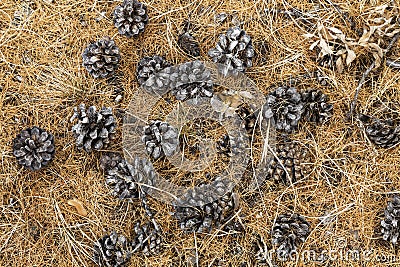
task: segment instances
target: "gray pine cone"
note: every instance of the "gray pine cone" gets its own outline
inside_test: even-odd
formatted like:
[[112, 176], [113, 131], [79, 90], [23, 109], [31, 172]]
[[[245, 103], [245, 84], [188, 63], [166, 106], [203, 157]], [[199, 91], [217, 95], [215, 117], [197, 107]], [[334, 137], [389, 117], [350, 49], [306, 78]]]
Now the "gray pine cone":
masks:
[[246, 130], [248, 133], [252, 133], [255, 129], [257, 119], [257, 115], [244, 105], [241, 105], [236, 112], [240, 118], [244, 121], [244, 124], [243, 125]]
[[204, 82], [195, 83], [197, 82], [194, 83], [186, 84], [172, 90], [172, 94], [176, 97], [177, 100], [185, 100], [195, 98], [200, 96], [201, 97], [212, 97], [213, 93], [213, 88], [212, 84]]
[[[145, 194], [148, 190], [145, 185], [153, 186], [157, 178], [155, 169], [151, 163], [146, 159], [135, 158], [133, 165], [129, 164], [125, 159], [123, 159], [119, 153], [107, 153], [102, 156], [101, 160], [101, 166], [105, 172], [106, 176], [106, 185], [113, 189], [112, 195], [121, 199], [137, 199], [143, 195], [141, 193]], [[143, 185], [141, 189], [138, 183]]]
[[328, 96], [324, 94], [321, 90], [313, 89], [301, 93], [302, 97], [302, 101], [304, 102], [304, 111], [303, 116], [307, 121], [319, 123], [323, 123], [328, 121], [333, 114], [333, 105], [329, 103]]
[[162, 249], [163, 242], [162, 233], [157, 223], [156, 225], [154, 220], [153, 222], [149, 222], [143, 225], [139, 222], [137, 222], [134, 228], [135, 236], [132, 242], [133, 252], [140, 252], [147, 256], [156, 255], [160, 253]]
[[[211, 203], [203, 205], [187, 207], [183, 206], [174, 206], [175, 212], [174, 210], [173, 216], [177, 219], [181, 229], [187, 233], [195, 232], [202, 233], [210, 233], [214, 227], [219, 227], [232, 218], [239, 205], [239, 199], [237, 194], [229, 192]], [[199, 200], [193, 199], [193, 203], [205, 202], [203, 200]], [[234, 223], [233, 219], [230, 223]], [[228, 229], [229, 225], [227, 225]]]
[[310, 232], [310, 224], [306, 221], [304, 217], [296, 213], [292, 214], [283, 214], [279, 215], [274, 224], [271, 231], [272, 239], [272, 244], [277, 246], [277, 254], [280, 259], [286, 259], [291, 253], [295, 252], [298, 246], [305, 241]]
[[54, 140], [54, 136], [43, 129], [36, 126], [32, 128], [28, 128], [19, 133], [13, 141], [13, 153], [17, 160], [19, 164], [23, 166], [28, 169], [36, 171], [48, 165], [52, 160], [55, 153]]
[[94, 260], [97, 265], [107, 267], [116, 267], [125, 266], [129, 261], [131, 257], [131, 252], [132, 248], [130, 246], [129, 242], [125, 236], [117, 234], [114, 230], [112, 233], [103, 237], [94, 243]]
[[212, 89], [213, 83], [211, 77], [211, 73], [205, 66], [203, 62], [197, 60], [195, 61], [189, 62], [175, 66], [166, 68], [152, 75], [142, 86], [147, 92], [158, 95], [162, 95], [171, 90], [174, 95], [179, 99], [193, 98], [199, 96], [204, 96], [211, 97], [213, 93]]
[[178, 145], [178, 134], [177, 130], [165, 122], [163, 122], [156, 120], [158, 121], [150, 121], [150, 125], [144, 127], [142, 139], [146, 146], [146, 151], [152, 158], [157, 159], [164, 156], [172, 156], [176, 150]]
[[383, 235], [383, 239], [386, 241], [390, 241], [393, 245], [397, 245], [399, 237], [400, 231], [400, 226], [399, 222], [400, 218], [400, 197], [396, 194], [391, 201], [389, 201], [387, 206], [385, 210], [384, 211], [384, 218], [381, 222], [381, 232]]
[[82, 55], [83, 61], [83, 65], [90, 74], [95, 78], [105, 78], [113, 75], [118, 67], [120, 56], [119, 48], [115, 44], [115, 42], [108, 37], [106, 37], [88, 45], [84, 51]]
[[376, 145], [383, 148], [388, 148], [392, 147], [396, 145], [400, 142], [400, 125], [398, 125], [394, 121], [390, 119], [386, 120], [382, 120], [365, 115], [361, 115], [360, 120], [364, 122], [366, 126], [365, 131], [369, 139]]
[[143, 85], [148, 79], [156, 73], [162, 70], [171, 66], [172, 65], [170, 62], [166, 61], [163, 57], [156, 55], [155, 55], [151, 57], [145, 57], [140, 60], [137, 66], [137, 69], [136, 74], [139, 85]]
[[266, 179], [275, 181], [275, 183], [282, 183], [286, 185], [289, 185], [305, 178], [311, 171], [311, 165], [306, 163], [312, 163], [313, 161], [307, 149], [303, 147], [299, 144], [290, 140], [287, 140], [283, 142], [278, 144], [277, 143], [275, 152], [278, 158], [278, 159], [274, 157], [269, 167]]
[[106, 185], [112, 189], [112, 195], [121, 199], [138, 199], [140, 195], [139, 191], [139, 187], [135, 179], [135, 178], [131, 172], [132, 166], [128, 163], [118, 154], [115, 153], [111, 154], [102, 155], [101, 162], [106, 162], [104, 165], [104, 169], [106, 176]]
[[301, 95], [297, 91], [296, 87], [289, 87], [283, 86], [276, 89], [276, 90], [268, 94], [266, 98], [266, 103], [263, 108], [263, 116], [268, 119], [273, 117], [275, 121], [275, 125], [276, 129], [284, 131], [290, 133], [297, 129], [299, 120], [300, 120], [303, 113], [303, 105]]
[[108, 171], [116, 167], [123, 159], [123, 158], [120, 153], [110, 152], [105, 152], [100, 159], [100, 168], [107, 172]]
[[196, 57], [200, 56], [200, 51], [199, 44], [191, 34], [187, 32], [183, 33], [178, 36], [178, 46], [186, 53], [194, 57]]
[[120, 34], [124, 35], [128, 37], [136, 37], [142, 32], [143, 32], [148, 22], [147, 8], [146, 5], [136, 0], [124, 0], [123, 4], [117, 6], [114, 10], [114, 24], [117, 28]]
[[74, 115], [70, 118], [71, 122], [78, 118], [78, 123], [73, 126], [72, 130], [76, 138], [76, 142], [78, 149], [83, 149], [88, 153], [92, 151], [92, 149], [99, 150], [107, 146], [111, 139], [113, 139], [116, 128], [116, 121], [114, 117], [112, 112], [112, 108], [107, 108], [103, 107], [100, 111], [97, 111], [95, 106], [91, 106], [86, 110], [85, 104], [81, 104], [78, 109], [76, 106], [74, 109]]
[[226, 34], [221, 34], [219, 37], [219, 41], [215, 48], [209, 50], [208, 55], [212, 58], [213, 62], [222, 64], [227, 65], [229, 70], [235, 69], [239, 71], [243, 71], [247, 68], [252, 66], [252, 58], [254, 57], [255, 53], [254, 49], [252, 45], [251, 37], [246, 34], [244, 30], [242, 30], [238, 27], [233, 27], [228, 29]]

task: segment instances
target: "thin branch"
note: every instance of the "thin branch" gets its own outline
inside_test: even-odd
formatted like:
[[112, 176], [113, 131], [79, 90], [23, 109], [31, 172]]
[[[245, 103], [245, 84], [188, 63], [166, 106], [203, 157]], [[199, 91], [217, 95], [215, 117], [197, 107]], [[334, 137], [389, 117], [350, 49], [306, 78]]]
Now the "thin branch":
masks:
[[[367, 70], [363, 73], [362, 77], [359, 82], [352, 102], [351, 101], [350, 110], [347, 116], [347, 120], [350, 120], [353, 114], [355, 107], [356, 106], [359, 93], [360, 90], [365, 82], [366, 79], [372, 70], [375, 66], [375, 65], [374, 61]], [[398, 33], [396, 34], [395, 34], [389, 43], [386, 49], [385, 49], [383, 57], [385, 57], [390, 51], [396, 43], [398, 41], [400, 34]]]

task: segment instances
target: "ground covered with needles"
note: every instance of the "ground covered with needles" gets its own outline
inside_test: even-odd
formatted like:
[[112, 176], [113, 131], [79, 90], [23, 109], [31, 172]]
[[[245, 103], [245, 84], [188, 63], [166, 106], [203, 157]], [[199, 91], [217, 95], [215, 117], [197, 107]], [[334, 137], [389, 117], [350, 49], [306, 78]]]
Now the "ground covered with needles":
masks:
[[[199, 43], [201, 52], [199, 59], [209, 61], [208, 51], [215, 46], [219, 35], [234, 25], [240, 25], [252, 39], [256, 53], [252, 67], [245, 71], [263, 93], [268, 94], [278, 85], [318, 70], [328, 81], [326, 86], [312, 78], [303, 78], [296, 82], [297, 89], [318, 88], [327, 94], [334, 107], [334, 113], [329, 122], [321, 125], [305, 122], [289, 138], [309, 150], [313, 158], [307, 178], [290, 185], [268, 182], [255, 192], [239, 194], [240, 206], [237, 215], [245, 229], [243, 233], [229, 233], [219, 230], [206, 234], [185, 234], [171, 215], [172, 207], [150, 197], [148, 205], [156, 211], [155, 218], [160, 224], [165, 238], [165, 245], [161, 254], [150, 257], [134, 254], [128, 266], [270, 266], [257, 260], [255, 244], [261, 237], [271, 250], [270, 228], [279, 214], [295, 212], [303, 215], [310, 224], [311, 233], [299, 249], [320, 251], [340, 248], [350, 250], [372, 250], [375, 255], [397, 256], [400, 263], [398, 251], [381, 237], [380, 224], [387, 202], [400, 187], [400, 150], [398, 146], [386, 149], [374, 145], [367, 137], [362, 123], [357, 117], [361, 113], [379, 117], [383, 112], [378, 103], [388, 103], [398, 111], [400, 98], [399, 71], [382, 63], [369, 74], [359, 93], [353, 114], [348, 118], [351, 103], [362, 75], [376, 58], [362, 50], [355, 50], [356, 59], [346, 66], [338, 65], [339, 70], [332, 70], [316, 63], [317, 52], [309, 49], [313, 41], [307, 30], [319, 21], [329, 22], [348, 36], [357, 36], [356, 29], [362, 29], [372, 8], [383, 4], [400, 5], [395, 1], [362, 0], [342, 2], [297, 0], [293, 1], [212, 1], [208, 0], [146, 1], [150, 23], [138, 38], [127, 38], [119, 34], [112, 21], [112, 12], [119, 1], [85, 0], [2, 0], [0, 7], [0, 266], [93, 266], [93, 242], [114, 230], [130, 237], [136, 222], [148, 220], [139, 202], [118, 201], [104, 184], [104, 175], [99, 165], [100, 155], [106, 151], [122, 151], [122, 135], [123, 113], [138, 88], [135, 71], [138, 61], [145, 56], [161, 55], [174, 64], [194, 60], [178, 47], [177, 38], [187, 20], [193, 25], [193, 34]], [[73, 113], [73, 108], [81, 104], [112, 107], [117, 117], [117, 137], [108, 148], [100, 152], [86, 153], [77, 149], [69, 120]], [[54, 134], [56, 147], [55, 159], [48, 167], [36, 172], [29, 171], [18, 165], [13, 154], [12, 141], [21, 130], [38, 125]], [[120, 48], [121, 60], [117, 73], [124, 88], [123, 99], [117, 103], [115, 88], [107, 79], [93, 79], [82, 65], [82, 53], [87, 44], [109, 35]], [[385, 266], [389, 263], [328, 260], [320, 262], [277, 262], [278, 266]], [[76, 209], [66, 202], [75, 198], [81, 201], [87, 212], [86, 216], [79, 215]], [[400, 57], [399, 44], [395, 44], [387, 56], [394, 60]], [[228, 14], [226, 20], [221, 22], [216, 16], [222, 13]], [[292, 10], [301, 10], [304, 14], [300, 16]]]

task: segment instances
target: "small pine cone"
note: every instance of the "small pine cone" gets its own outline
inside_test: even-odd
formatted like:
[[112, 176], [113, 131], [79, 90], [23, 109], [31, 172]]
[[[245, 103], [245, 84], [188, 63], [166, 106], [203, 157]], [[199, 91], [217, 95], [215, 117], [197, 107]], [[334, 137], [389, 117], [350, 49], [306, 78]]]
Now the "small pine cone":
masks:
[[[113, 189], [112, 195], [121, 199], [137, 199], [141, 196], [140, 192], [145, 193], [149, 190], [146, 185], [154, 186], [157, 178], [157, 174], [152, 164], [147, 159], [135, 158], [132, 165], [130, 164], [117, 153], [109, 153], [102, 156], [101, 161], [101, 165], [106, 175], [106, 185]], [[142, 188], [139, 187], [139, 182], [142, 186]]]
[[248, 133], [252, 133], [255, 129], [257, 118], [256, 113], [252, 112], [246, 106], [242, 105], [241, 105], [236, 112], [240, 118], [244, 121], [244, 127]]
[[149, 77], [142, 85], [143, 89], [150, 93], [158, 95], [162, 95], [171, 90], [173, 95], [177, 96], [177, 99], [182, 100], [199, 96], [204, 96], [211, 97], [213, 94], [212, 88], [213, 84], [211, 77], [211, 73], [205, 66], [203, 62], [197, 60], [176, 66], [165, 68]]
[[158, 224], [148, 222], [147, 224], [141, 225], [140, 222], [137, 222], [134, 228], [135, 236], [132, 242], [133, 252], [140, 252], [147, 256], [156, 255], [160, 253], [162, 249], [163, 241], [162, 234]]
[[78, 123], [73, 126], [72, 129], [76, 138], [76, 142], [78, 149], [83, 149], [88, 153], [92, 151], [92, 149], [99, 150], [107, 146], [110, 140], [114, 138], [114, 135], [116, 127], [116, 121], [112, 113], [112, 108], [103, 108], [99, 111], [97, 111], [95, 106], [91, 106], [86, 110], [85, 104], [81, 104], [78, 111], [77, 107], [74, 108], [74, 114], [71, 118], [71, 122], [78, 118]]
[[278, 247], [277, 250], [277, 255], [282, 259], [286, 259], [290, 254], [295, 252], [298, 246], [305, 241], [310, 232], [310, 224], [306, 221], [304, 217], [296, 213], [292, 214], [283, 214], [279, 215], [274, 224], [271, 231], [272, 239], [272, 244]]
[[247, 68], [252, 67], [252, 58], [254, 57], [255, 53], [250, 36], [246, 34], [244, 30], [242, 30], [238, 27], [233, 27], [228, 29], [226, 34], [221, 34], [219, 37], [219, 41], [216, 46], [216, 48], [209, 50], [208, 55], [212, 58], [213, 62], [223, 64], [227, 66], [229, 71], [235, 69], [239, 71], [243, 71]]
[[276, 129], [286, 131], [284, 132], [290, 133], [297, 129], [299, 120], [300, 120], [303, 113], [303, 105], [302, 101], [301, 96], [297, 91], [296, 87], [289, 87], [283, 86], [276, 89], [276, 90], [268, 94], [266, 98], [266, 103], [263, 108], [263, 116], [268, 119], [273, 117], [275, 121], [275, 125]]
[[149, 125], [144, 127], [144, 135], [142, 136], [142, 140], [146, 146], [146, 150], [149, 155], [155, 159], [165, 156], [172, 156], [176, 150], [178, 145], [178, 134], [177, 130], [165, 122], [157, 121], [151, 121]]
[[[187, 233], [193, 232], [204, 233], [210, 233], [214, 225], [218, 228], [232, 218], [239, 205], [239, 199], [237, 194], [228, 192], [220, 198], [208, 204], [196, 206], [174, 206], [175, 211], [173, 215], [177, 220], [182, 230]], [[193, 199], [193, 203], [204, 203], [204, 200]], [[232, 219], [231, 223], [235, 223]]]
[[104, 154], [103, 154], [100, 160], [100, 167], [106, 172], [111, 169], [115, 168], [123, 159], [123, 158], [120, 153], [108, 152]]
[[178, 46], [186, 53], [194, 57], [196, 57], [200, 56], [200, 51], [199, 44], [191, 34], [187, 32], [184, 33], [179, 35], [178, 40]]
[[120, 56], [119, 48], [115, 44], [115, 42], [108, 37], [106, 37], [87, 46], [82, 55], [83, 61], [83, 65], [90, 74], [95, 78], [105, 78], [113, 75], [118, 67]]
[[302, 97], [302, 101], [304, 102], [304, 111], [303, 116], [307, 121], [319, 123], [323, 123], [328, 121], [333, 114], [333, 105], [329, 103], [328, 97], [320, 90], [312, 89], [301, 93]]
[[147, 8], [146, 5], [136, 0], [124, 0], [123, 4], [116, 7], [113, 14], [114, 16], [114, 24], [117, 28], [120, 34], [124, 35], [128, 37], [136, 37], [142, 32], [143, 32], [148, 22]]
[[172, 64], [169, 62], [165, 60], [166, 59], [160, 56], [156, 55], [155, 56], [149, 57], [145, 57], [140, 60], [137, 66], [137, 70], [136, 74], [139, 85], [143, 85], [146, 81], [156, 73], [160, 72], [162, 70], [171, 66]]
[[381, 232], [383, 235], [383, 239], [386, 241], [390, 241], [393, 245], [397, 245], [400, 233], [400, 224], [398, 223], [400, 219], [400, 197], [397, 195], [395, 195], [392, 200], [393, 201], [389, 201], [384, 213], [385, 218], [381, 221]]
[[107, 235], [98, 240], [94, 245], [94, 260], [97, 265], [101, 266], [110, 267], [114, 267], [125, 266], [129, 261], [131, 257], [131, 251], [132, 249], [126, 237], [118, 234], [114, 231], [109, 235]]
[[228, 156], [231, 155], [230, 142], [230, 140], [229, 135], [224, 135], [222, 138], [222, 140], [218, 140], [216, 143], [217, 153], [224, 154]]
[[36, 171], [49, 164], [52, 160], [55, 153], [54, 140], [54, 136], [43, 129], [36, 127], [24, 129], [13, 141], [13, 153], [17, 160], [19, 164], [23, 166], [28, 169]]
[[360, 120], [366, 124], [365, 131], [369, 139], [376, 145], [383, 148], [390, 148], [400, 143], [400, 125], [396, 125], [394, 121], [390, 119], [386, 120], [381, 120], [364, 115], [361, 115]]
[[213, 97], [213, 82], [211, 78], [211, 73], [205, 66], [203, 62], [197, 60], [190, 62], [169, 69], [170, 71], [170, 82], [169, 86], [172, 90], [172, 94], [176, 97], [177, 100], [184, 100], [201, 96], [202, 97]]
[[303, 147], [299, 144], [290, 140], [286, 140], [286, 141], [276, 145], [276, 148], [275, 152], [278, 158], [278, 159], [274, 157], [269, 167], [266, 179], [269, 180], [273, 179], [277, 183], [282, 183], [286, 185], [289, 185], [305, 178], [310, 173], [311, 169], [311, 165], [307, 164], [312, 162], [311, 156], [307, 149]]

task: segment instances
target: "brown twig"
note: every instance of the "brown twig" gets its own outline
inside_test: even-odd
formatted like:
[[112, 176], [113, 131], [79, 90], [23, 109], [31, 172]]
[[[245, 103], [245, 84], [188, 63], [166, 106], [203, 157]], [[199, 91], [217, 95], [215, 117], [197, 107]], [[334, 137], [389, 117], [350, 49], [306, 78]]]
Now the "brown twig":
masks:
[[[374, 61], [369, 67], [363, 74], [362, 77], [359, 82], [352, 102], [351, 101], [350, 110], [347, 116], [347, 120], [350, 120], [353, 114], [357, 101], [359, 93], [360, 90], [365, 82], [365, 81], [369, 74], [375, 66], [375, 65]], [[399, 33], [395, 34], [389, 43], [384, 53], [383, 57], [390, 51], [399, 38]]]

